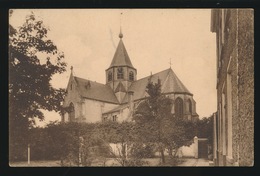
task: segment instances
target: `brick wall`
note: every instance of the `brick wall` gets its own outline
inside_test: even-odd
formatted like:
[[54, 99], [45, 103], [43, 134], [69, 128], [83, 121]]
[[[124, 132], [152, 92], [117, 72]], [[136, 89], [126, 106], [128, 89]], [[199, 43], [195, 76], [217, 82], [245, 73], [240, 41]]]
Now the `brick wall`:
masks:
[[[228, 129], [227, 127], [228, 123], [227, 118], [232, 118], [232, 155], [233, 161], [228, 159], [225, 163], [225, 156], [222, 156], [222, 152], [220, 152], [219, 159], [219, 163], [229, 165], [233, 165], [237, 163], [241, 166], [252, 166], [254, 159], [254, 82], [254, 31], [253, 10], [247, 9], [230, 9], [225, 12], [227, 12], [224, 31], [224, 41], [219, 59], [222, 60], [218, 75], [217, 93], [218, 103], [225, 103], [228, 98], [226, 94], [227, 74], [231, 74], [231, 84], [232, 92], [231, 90], [232, 100], [231, 98], [232, 106], [232, 117], [225, 115], [225, 131], [222, 131], [219, 137], [220, 141], [219, 151], [226, 150], [223, 147], [223, 132], [227, 133]], [[223, 32], [217, 17], [216, 22], [217, 43], [221, 42], [219, 33]], [[222, 116], [221, 111], [221, 107], [218, 107], [219, 116]], [[222, 93], [224, 92], [225, 101], [222, 100]], [[220, 48], [216, 48], [218, 53]], [[220, 15], [223, 11], [217, 14]]]
[[254, 160], [254, 138], [253, 140], [254, 132], [254, 49], [253, 12], [252, 10], [239, 10], [238, 13], [238, 63], [239, 61], [238, 69], [239, 83], [238, 87], [239, 101], [239, 116], [240, 124], [239, 122], [240, 128], [240, 142], [241, 146], [239, 148], [239, 152], [240, 160], [239, 165], [244, 166], [253, 165], [252, 161]]

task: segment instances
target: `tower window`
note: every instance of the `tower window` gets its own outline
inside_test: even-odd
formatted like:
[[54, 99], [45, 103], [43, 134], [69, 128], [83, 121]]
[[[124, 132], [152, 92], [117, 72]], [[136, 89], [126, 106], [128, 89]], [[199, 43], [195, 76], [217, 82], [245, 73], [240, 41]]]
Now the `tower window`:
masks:
[[112, 118], [113, 121], [117, 121], [117, 115], [113, 115]]
[[175, 101], [175, 113], [177, 118], [182, 118], [183, 116], [183, 100], [181, 98], [177, 98]]
[[108, 81], [111, 81], [112, 79], [112, 73], [113, 72], [109, 71], [108, 76]]
[[122, 67], [121, 67], [117, 69], [117, 79], [123, 79], [124, 78], [123, 69]]
[[73, 87], [73, 86], [71, 83], [70, 88], [71, 91]]
[[134, 80], [134, 75], [133, 71], [130, 71], [129, 76], [129, 80], [132, 81]]

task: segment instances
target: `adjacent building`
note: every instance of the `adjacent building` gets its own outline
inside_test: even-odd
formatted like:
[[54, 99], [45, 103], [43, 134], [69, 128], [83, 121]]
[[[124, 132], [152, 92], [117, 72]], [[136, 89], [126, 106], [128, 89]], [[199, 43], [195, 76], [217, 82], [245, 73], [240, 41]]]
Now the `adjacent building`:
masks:
[[217, 113], [214, 114], [214, 163], [218, 166], [252, 166], [254, 163], [254, 11], [251, 9], [214, 9], [211, 13], [211, 31], [216, 33], [217, 59], [217, 86]]
[[162, 87], [161, 92], [174, 100], [174, 104], [172, 108], [172, 113], [184, 118], [192, 120], [198, 118], [198, 114], [196, 112], [196, 103], [193, 98], [193, 95], [178, 78], [171, 68], [162, 71], [148, 76], [138, 80], [137, 77], [137, 69], [132, 64], [129, 56], [123, 42], [123, 35], [120, 31], [119, 38], [119, 42], [110, 66], [105, 70], [106, 82], [105, 84], [100, 83], [82, 78], [77, 77], [71, 73], [66, 90], [66, 94], [63, 105], [66, 111], [62, 117], [62, 121], [66, 122], [70, 121], [83, 122], [94, 122], [110, 120], [122, 122], [123, 121], [131, 121], [134, 110], [148, 95], [146, 92], [146, 87], [149, 81], [156, 83], [160, 78]]

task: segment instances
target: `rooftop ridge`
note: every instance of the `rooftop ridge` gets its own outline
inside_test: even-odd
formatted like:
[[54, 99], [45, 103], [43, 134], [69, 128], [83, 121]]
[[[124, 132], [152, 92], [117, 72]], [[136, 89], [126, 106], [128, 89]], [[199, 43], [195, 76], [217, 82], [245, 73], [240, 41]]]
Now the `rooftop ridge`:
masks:
[[88, 81], [99, 84], [105, 85], [107, 85], [99, 82], [93, 81], [89, 79], [81, 78], [83, 77], [74, 76], [74, 78], [79, 79], [81, 79], [85, 81]]

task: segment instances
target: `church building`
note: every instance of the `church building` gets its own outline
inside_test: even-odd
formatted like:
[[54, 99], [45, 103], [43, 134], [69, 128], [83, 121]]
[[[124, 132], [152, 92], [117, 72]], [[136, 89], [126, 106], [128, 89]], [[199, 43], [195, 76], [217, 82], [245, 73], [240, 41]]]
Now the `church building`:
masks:
[[105, 84], [100, 83], [82, 78], [77, 77], [73, 75], [72, 70], [68, 83], [66, 91], [66, 95], [64, 99], [63, 106], [66, 110], [62, 117], [62, 122], [85, 122], [89, 123], [94, 122], [111, 120], [120, 122], [125, 121], [131, 121], [133, 113], [137, 106], [149, 96], [146, 92], [146, 87], [149, 81], [156, 83], [160, 79], [162, 87], [161, 88], [162, 93], [174, 100], [174, 104], [171, 112], [179, 116], [190, 120], [197, 119], [198, 115], [196, 112], [196, 103], [193, 98], [193, 95], [178, 78], [171, 68], [159, 72], [137, 80], [137, 69], [132, 64], [123, 42], [123, 35], [120, 31], [119, 37], [120, 39], [110, 66], [105, 70], [106, 82]]

